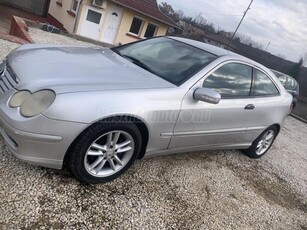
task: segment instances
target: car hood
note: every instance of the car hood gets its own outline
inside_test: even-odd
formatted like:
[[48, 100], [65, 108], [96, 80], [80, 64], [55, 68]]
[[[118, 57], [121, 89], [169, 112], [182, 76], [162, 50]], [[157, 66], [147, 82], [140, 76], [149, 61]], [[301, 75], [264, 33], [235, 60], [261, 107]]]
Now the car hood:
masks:
[[116, 54], [111, 50], [107, 48], [93, 47], [52, 46], [35, 45], [24, 45], [11, 53], [8, 57], [8, 61], [9, 67], [17, 77], [19, 81], [16, 87], [19, 90], [26, 89], [31, 91], [43, 89], [51, 89], [58, 93], [82, 91], [111, 90], [148, 89], [156, 88], [175, 87], [172, 84], [162, 79], [135, 65], [129, 61]]

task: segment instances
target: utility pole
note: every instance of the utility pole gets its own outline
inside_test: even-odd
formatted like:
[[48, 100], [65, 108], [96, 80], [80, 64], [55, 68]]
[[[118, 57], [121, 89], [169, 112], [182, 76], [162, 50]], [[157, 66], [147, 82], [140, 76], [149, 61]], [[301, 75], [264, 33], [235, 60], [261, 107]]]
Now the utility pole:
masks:
[[250, 8], [251, 4], [252, 4], [253, 0], [251, 0], [251, 1], [243, 15], [237, 27], [230, 40], [227, 46], [227, 50], [229, 50], [229, 47], [233, 39], [241, 24], [247, 13]]
[[269, 42], [265, 50], [266, 52], [271, 43]]

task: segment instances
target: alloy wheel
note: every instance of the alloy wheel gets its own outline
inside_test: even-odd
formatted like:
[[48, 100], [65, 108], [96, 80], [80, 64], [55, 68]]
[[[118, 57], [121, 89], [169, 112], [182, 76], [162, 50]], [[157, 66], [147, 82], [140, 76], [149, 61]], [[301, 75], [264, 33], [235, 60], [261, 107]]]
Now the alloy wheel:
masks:
[[133, 155], [135, 144], [134, 140], [130, 134], [121, 130], [117, 130], [106, 133], [102, 135], [93, 142], [88, 149], [85, 155], [84, 160], [84, 166], [88, 173], [96, 177], [107, 177], [113, 175], [118, 172], [129, 162]]
[[256, 154], [260, 156], [261, 155], [265, 153], [269, 148], [274, 140], [275, 134], [273, 130], [268, 130], [262, 137], [258, 143], [257, 142], [256, 150]]

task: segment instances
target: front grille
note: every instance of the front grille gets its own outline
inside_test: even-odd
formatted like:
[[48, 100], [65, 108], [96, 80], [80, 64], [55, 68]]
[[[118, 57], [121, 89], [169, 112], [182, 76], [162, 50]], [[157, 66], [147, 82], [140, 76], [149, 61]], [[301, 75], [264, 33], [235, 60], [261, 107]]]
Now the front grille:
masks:
[[8, 91], [13, 88], [18, 84], [18, 80], [13, 71], [12, 72], [8, 66], [7, 67], [4, 71], [0, 76], [0, 94], [2, 94]]
[[0, 75], [1, 77], [3, 73], [5, 68], [5, 61], [0, 61]]

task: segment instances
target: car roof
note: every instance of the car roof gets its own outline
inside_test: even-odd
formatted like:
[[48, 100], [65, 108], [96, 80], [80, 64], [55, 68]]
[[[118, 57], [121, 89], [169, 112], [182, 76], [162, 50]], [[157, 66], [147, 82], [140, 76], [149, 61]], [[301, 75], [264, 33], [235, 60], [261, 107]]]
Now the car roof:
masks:
[[[279, 71], [272, 69], [270, 69], [274, 74], [277, 73], [281, 75], [289, 78], [294, 80], [295, 81], [297, 80], [291, 76]], [[278, 78], [282, 76], [278, 76], [276, 75]]]
[[253, 61], [253, 60], [241, 55], [231, 51], [227, 50], [223, 48], [218, 47], [208, 44], [207, 43], [194, 40], [185, 38], [170, 36], [167, 37], [169, 38], [190, 45], [208, 52], [220, 57], [223, 56], [230, 56], [243, 60], [245, 60], [257, 65], [261, 65], [260, 63]]
[[266, 67], [259, 63], [255, 61], [244, 56], [238, 54], [234, 52], [218, 47], [208, 44], [207, 43], [194, 40], [185, 38], [171, 36], [167, 36], [167, 37], [172, 39], [195, 47], [201, 49], [205, 51], [213, 54], [220, 57], [222, 56], [226, 56], [240, 60], [250, 62], [248, 63], [252, 64], [262, 68], [260, 69], [267, 69]]
[[219, 56], [231, 55], [235, 55], [237, 56], [247, 58], [231, 51], [227, 50], [226, 49], [211, 45], [204, 42], [202, 42], [186, 38], [170, 36], [168, 36], [169, 38], [185, 43], [198, 48]]
[[[206, 51], [215, 55], [219, 56], [223, 56], [231, 54], [235, 54], [225, 49], [220, 48], [215, 46], [210, 45], [203, 42], [198, 41], [185, 38], [178, 37], [168, 36], [170, 38], [187, 44], [198, 48]], [[236, 55], [238, 55], [237, 53]]]
[[276, 70], [272, 69], [269, 69], [274, 73], [278, 73], [282, 75], [291, 77], [292, 79], [292, 77], [286, 74]]

